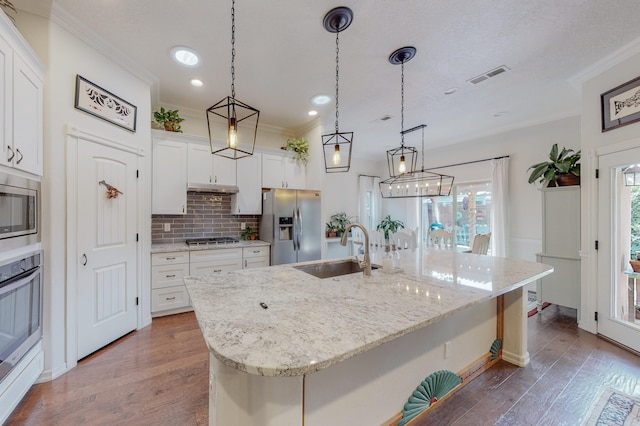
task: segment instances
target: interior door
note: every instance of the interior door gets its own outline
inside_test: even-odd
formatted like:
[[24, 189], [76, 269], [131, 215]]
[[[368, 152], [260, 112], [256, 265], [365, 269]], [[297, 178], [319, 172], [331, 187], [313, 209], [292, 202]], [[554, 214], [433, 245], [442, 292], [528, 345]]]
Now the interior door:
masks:
[[625, 184], [622, 172], [628, 165], [640, 163], [640, 147], [605, 155], [598, 157], [600, 174], [598, 193], [599, 209], [598, 232], [599, 249], [598, 254], [598, 303], [598, 333], [603, 335], [637, 351], [640, 351], [640, 320], [636, 319], [635, 306], [638, 302], [634, 292], [635, 280], [627, 274], [631, 269], [629, 262], [631, 255], [631, 228], [634, 221], [632, 213], [632, 193], [638, 189]]
[[[133, 154], [83, 140], [78, 146], [78, 191], [77, 195], [78, 241], [78, 295], [78, 359], [82, 358], [131, 331], [137, 327], [136, 310], [136, 274], [137, 266], [136, 243], [137, 191], [136, 179], [137, 157]], [[121, 192], [108, 194], [109, 185]]]

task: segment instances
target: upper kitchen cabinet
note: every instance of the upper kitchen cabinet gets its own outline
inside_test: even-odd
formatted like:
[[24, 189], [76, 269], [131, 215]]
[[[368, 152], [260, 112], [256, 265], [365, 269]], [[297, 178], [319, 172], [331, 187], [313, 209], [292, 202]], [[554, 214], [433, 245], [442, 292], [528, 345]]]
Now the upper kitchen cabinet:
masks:
[[236, 161], [237, 184], [239, 191], [237, 194], [233, 194], [231, 199], [232, 201], [231, 212], [234, 214], [262, 214], [262, 197], [261, 199], [262, 187], [261, 160], [262, 154], [255, 153], [251, 156], [242, 158]]
[[210, 145], [192, 142], [188, 143], [188, 185], [212, 184], [219, 185], [227, 185], [236, 186], [236, 160], [229, 159], [218, 155], [212, 155]]
[[152, 214], [186, 214], [187, 192], [187, 144], [183, 142], [154, 138], [153, 145]]
[[292, 157], [272, 154], [262, 154], [262, 187], [268, 188], [306, 189], [306, 182], [305, 167], [298, 165]]
[[29, 45], [9, 21], [4, 14], [0, 14], [0, 100], [2, 104], [2, 110], [0, 114], [0, 126], [2, 126], [2, 142], [3, 164], [41, 177], [43, 165], [43, 88], [44, 68]]

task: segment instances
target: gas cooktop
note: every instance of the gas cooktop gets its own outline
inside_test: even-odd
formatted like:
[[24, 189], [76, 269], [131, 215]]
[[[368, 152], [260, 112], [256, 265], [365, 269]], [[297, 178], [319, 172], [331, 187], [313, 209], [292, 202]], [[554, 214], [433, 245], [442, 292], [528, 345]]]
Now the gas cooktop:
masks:
[[235, 243], [239, 242], [239, 239], [231, 237], [205, 237], [207, 238], [202, 238], [188, 239], [185, 241], [187, 245], [192, 246], [203, 245], [207, 245], [226, 244]]

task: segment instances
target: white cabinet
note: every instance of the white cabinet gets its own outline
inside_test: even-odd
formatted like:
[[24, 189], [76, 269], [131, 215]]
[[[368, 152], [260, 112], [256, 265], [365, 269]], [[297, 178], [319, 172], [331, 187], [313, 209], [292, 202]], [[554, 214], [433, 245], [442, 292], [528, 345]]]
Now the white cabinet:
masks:
[[258, 267], [270, 266], [270, 246], [261, 246], [259, 247], [247, 247], [243, 248], [243, 269], [253, 268]]
[[537, 261], [554, 267], [554, 272], [538, 281], [537, 286], [537, 293], [538, 303], [547, 302], [580, 310], [580, 266], [581, 260], [579, 255], [580, 245], [580, 186], [542, 188], [542, 222], [543, 226], [542, 245], [542, 252], [537, 254]]
[[190, 253], [190, 275], [207, 275], [242, 269], [242, 248], [235, 248], [231, 249], [219, 249], [192, 251]]
[[0, 100], [2, 104], [2, 110], [0, 114], [0, 124], [2, 128], [2, 142], [3, 164], [27, 172], [41, 176], [43, 164], [43, 82], [44, 70], [36, 56], [23, 38], [8, 21], [2, 19], [0, 23], [0, 85]]
[[189, 142], [188, 147], [188, 184], [207, 184], [230, 185], [236, 185], [236, 161], [241, 161], [229, 159], [218, 155], [212, 155], [210, 145]]
[[184, 287], [183, 278], [189, 275], [189, 252], [168, 252], [166, 253], [153, 253], [151, 261], [152, 265], [151, 288], [152, 295], [151, 300], [151, 312], [153, 315], [175, 313], [190, 310], [190, 301], [185, 285]]
[[254, 154], [254, 155], [240, 159], [236, 161], [237, 184], [239, 191], [237, 194], [233, 194], [231, 198], [231, 214], [244, 214], [246, 215], [253, 214], [259, 215], [262, 214], [262, 185], [261, 162], [261, 154]]
[[266, 188], [306, 189], [306, 180], [305, 167], [300, 165], [291, 157], [272, 154], [262, 154], [262, 186]]
[[183, 142], [173, 141], [165, 139], [154, 139], [153, 148], [153, 176], [152, 199], [152, 214], [186, 214], [187, 186], [187, 145]]

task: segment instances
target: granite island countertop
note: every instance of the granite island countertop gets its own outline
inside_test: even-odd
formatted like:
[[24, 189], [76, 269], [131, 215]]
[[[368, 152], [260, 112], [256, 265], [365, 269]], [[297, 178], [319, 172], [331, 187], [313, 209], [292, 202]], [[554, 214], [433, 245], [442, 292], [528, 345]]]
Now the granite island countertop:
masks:
[[[376, 268], [368, 278], [360, 272], [321, 280], [294, 267], [319, 261], [293, 265], [284, 265], [230, 272], [216, 275], [186, 277], [185, 282], [205, 341], [212, 354], [225, 365], [247, 373], [265, 376], [296, 376], [315, 372], [442, 319], [470, 306], [481, 303], [511, 291], [552, 272], [552, 267], [539, 263], [443, 250], [401, 250], [401, 273], [388, 273]], [[382, 264], [381, 253], [373, 253], [371, 263]]]

